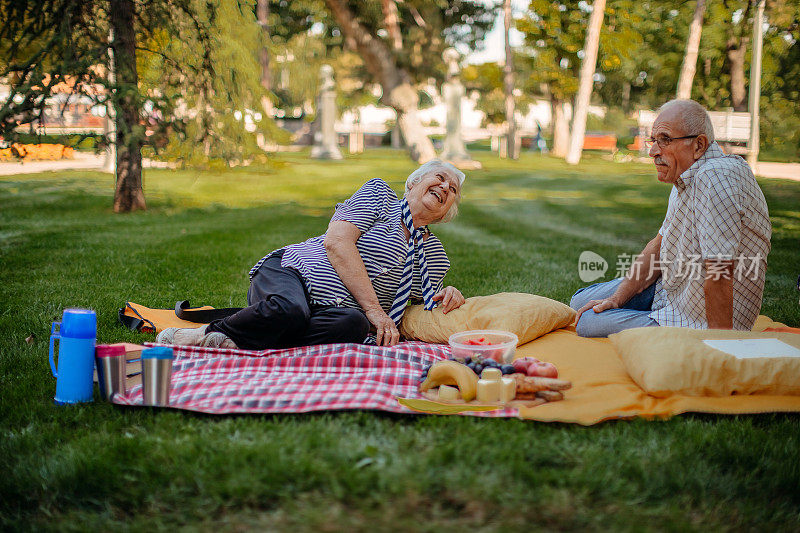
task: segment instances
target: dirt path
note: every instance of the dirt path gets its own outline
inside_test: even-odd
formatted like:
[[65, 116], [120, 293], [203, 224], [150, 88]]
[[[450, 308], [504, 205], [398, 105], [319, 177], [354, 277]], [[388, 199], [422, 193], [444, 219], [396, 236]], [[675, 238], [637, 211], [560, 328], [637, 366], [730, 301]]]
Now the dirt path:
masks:
[[[57, 161], [34, 161], [22, 163], [10, 162], [0, 163], [0, 175], [10, 175], [64, 170], [83, 169], [101, 170], [104, 162], [104, 155], [98, 155], [87, 153], [75, 152], [75, 158]], [[785, 163], [759, 162], [756, 174], [760, 177], [769, 178], [785, 179], [800, 181], [800, 163]], [[144, 160], [142, 165], [146, 168], [161, 167], [166, 166], [162, 163]]]
[[25, 174], [52, 171], [80, 169], [93, 169], [98, 170], [102, 169], [104, 161], [104, 155], [97, 155], [89, 153], [75, 152], [73, 159], [67, 159], [55, 161], [4, 162], [0, 164], [0, 175], [6, 175]]
[[796, 181], [800, 181], [800, 163], [782, 163], [758, 162], [756, 174], [761, 177], [787, 179]]
[[[5, 175], [27, 174], [53, 171], [86, 169], [95, 170], [102, 170], [104, 164], [105, 156], [82, 152], [75, 152], [74, 158], [55, 161], [4, 162], [0, 163], [0, 176]], [[165, 168], [169, 165], [163, 162], [155, 161], [151, 161], [147, 159], [143, 159], [143, 168]]]

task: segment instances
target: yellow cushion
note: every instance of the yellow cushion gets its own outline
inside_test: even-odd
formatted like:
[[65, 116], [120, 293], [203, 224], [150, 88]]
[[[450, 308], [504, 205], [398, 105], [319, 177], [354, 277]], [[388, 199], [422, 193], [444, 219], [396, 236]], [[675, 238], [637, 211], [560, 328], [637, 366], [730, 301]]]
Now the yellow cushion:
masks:
[[495, 329], [509, 331], [519, 336], [519, 346], [554, 330], [569, 325], [574, 320], [575, 312], [565, 304], [545, 297], [523, 293], [500, 293], [492, 295], [467, 298], [464, 305], [446, 314], [438, 307], [431, 311], [425, 311], [422, 305], [409, 306], [404, 313], [400, 328], [401, 334], [408, 339], [434, 343], [447, 344], [450, 335], [463, 331], [487, 329]]
[[632, 329], [608, 336], [616, 348], [630, 377], [644, 390], [652, 396], [663, 397], [676, 393], [692, 396], [725, 396], [738, 394], [800, 395], [800, 358], [785, 357], [740, 359], [734, 356], [708, 346], [702, 340], [723, 339], [748, 339], [775, 338], [800, 350], [800, 335], [790, 333], [768, 332], [751, 332], [720, 330], [697, 330], [686, 328], [651, 327]]

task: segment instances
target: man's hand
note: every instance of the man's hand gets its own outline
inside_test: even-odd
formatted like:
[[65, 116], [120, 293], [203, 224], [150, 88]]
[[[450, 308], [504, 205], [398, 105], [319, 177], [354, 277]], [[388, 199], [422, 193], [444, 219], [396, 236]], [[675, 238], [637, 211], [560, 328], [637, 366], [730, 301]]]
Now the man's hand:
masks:
[[585, 305], [577, 311], [577, 315], [574, 323], [577, 324], [582, 314], [590, 309], [593, 309], [595, 313], [599, 313], [609, 309], [619, 308], [619, 303], [612, 297], [601, 300], [591, 300]]
[[376, 328], [376, 344], [379, 346], [393, 346], [399, 342], [400, 334], [394, 322], [383, 310], [380, 306], [373, 308], [364, 311], [370, 323]]
[[460, 291], [454, 287], [448, 286], [441, 291], [440, 291], [431, 298], [435, 301], [441, 301], [442, 310], [444, 314], [456, 309], [465, 303], [465, 299]]

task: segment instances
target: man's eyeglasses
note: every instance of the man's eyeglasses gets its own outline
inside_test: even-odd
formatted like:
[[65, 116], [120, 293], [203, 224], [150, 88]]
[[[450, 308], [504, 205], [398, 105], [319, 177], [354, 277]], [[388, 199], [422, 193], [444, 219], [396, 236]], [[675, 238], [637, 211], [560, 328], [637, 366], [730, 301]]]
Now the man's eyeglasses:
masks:
[[644, 144], [647, 149], [651, 149], [653, 145], [657, 143], [661, 149], [666, 148], [672, 142], [676, 140], [687, 139], [695, 138], [699, 136], [699, 135], [691, 135], [673, 138], [665, 135], [661, 135], [655, 138], [649, 137], [644, 140]]

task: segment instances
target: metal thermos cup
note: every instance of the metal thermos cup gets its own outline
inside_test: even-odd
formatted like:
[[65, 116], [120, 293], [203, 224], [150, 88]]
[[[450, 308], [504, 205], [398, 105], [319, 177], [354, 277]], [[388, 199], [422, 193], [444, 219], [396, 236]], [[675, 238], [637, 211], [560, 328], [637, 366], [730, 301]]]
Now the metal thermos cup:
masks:
[[111, 400], [114, 394], [126, 394], [126, 355], [124, 346], [97, 345], [95, 351], [95, 359], [98, 376], [99, 387], [102, 397], [107, 400]]
[[167, 347], [155, 347], [143, 350], [141, 354], [142, 366], [142, 383], [144, 406], [169, 406], [169, 401], [173, 356], [172, 349]]

